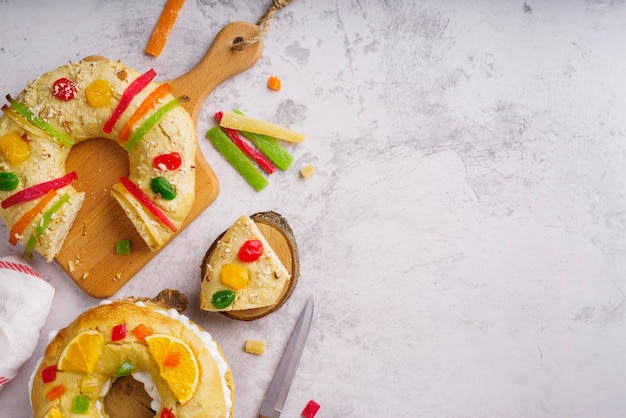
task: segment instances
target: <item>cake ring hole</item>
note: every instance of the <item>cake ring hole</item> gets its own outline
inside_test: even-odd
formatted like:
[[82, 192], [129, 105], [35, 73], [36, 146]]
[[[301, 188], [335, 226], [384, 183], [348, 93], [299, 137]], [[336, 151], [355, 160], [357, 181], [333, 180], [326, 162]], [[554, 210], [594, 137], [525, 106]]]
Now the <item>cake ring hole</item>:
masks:
[[104, 398], [104, 411], [112, 418], [125, 418], [129, 417], [138, 418], [153, 418], [156, 413], [151, 407], [152, 399], [145, 389], [144, 384], [138, 381], [131, 376], [117, 378]]
[[[83, 235], [85, 239], [89, 239], [89, 225], [98, 222], [104, 222], [112, 228], [119, 229], [119, 236], [128, 236], [128, 231], [134, 231], [130, 222], [126, 218], [123, 210], [111, 195], [111, 187], [119, 181], [120, 176], [128, 176], [130, 165], [127, 152], [115, 142], [109, 139], [101, 138], [93, 138], [78, 143], [73, 146], [66, 161], [66, 172], [76, 171], [79, 180], [73, 184], [77, 190], [85, 192], [85, 199], [81, 210], [78, 214], [74, 223], [74, 227], [83, 229]], [[141, 240], [138, 236], [132, 233], [132, 237], [138, 244]], [[94, 213], [99, 218], [94, 220]]]

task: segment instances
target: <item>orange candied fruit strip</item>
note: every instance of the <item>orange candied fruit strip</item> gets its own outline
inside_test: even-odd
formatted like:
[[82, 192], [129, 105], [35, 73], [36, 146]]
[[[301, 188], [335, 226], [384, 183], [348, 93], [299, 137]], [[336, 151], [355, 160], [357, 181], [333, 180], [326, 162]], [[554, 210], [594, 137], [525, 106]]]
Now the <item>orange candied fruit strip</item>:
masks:
[[49, 401], [53, 401], [61, 396], [65, 393], [65, 387], [62, 385], [58, 385], [49, 390], [46, 395]]
[[145, 324], [141, 323], [132, 330], [131, 331], [131, 332], [136, 339], [142, 342], [145, 342], [145, 338], [153, 333]]
[[268, 82], [267, 87], [272, 90], [279, 91], [281, 88], [281, 80], [276, 76], [270, 76], [268, 80]]
[[166, 43], [170, 33], [177, 19], [179, 13], [185, 1], [186, 0], [168, 0], [156, 25], [154, 29], [145, 51], [148, 54], [156, 57], [160, 55]]
[[155, 107], [159, 100], [166, 96], [171, 90], [171, 86], [166, 83], [160, 85], [149, 94], [131, 116], [118, 135], [120, 142], [127, 142], [131, 133], [133, 126], [144, 116]]

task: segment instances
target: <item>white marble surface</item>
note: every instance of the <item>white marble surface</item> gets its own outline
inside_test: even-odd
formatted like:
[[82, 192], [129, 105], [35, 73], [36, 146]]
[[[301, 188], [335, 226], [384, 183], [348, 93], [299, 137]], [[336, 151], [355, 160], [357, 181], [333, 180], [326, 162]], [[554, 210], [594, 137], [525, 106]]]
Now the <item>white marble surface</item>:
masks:
[[[296, 418], [310, 398], [321, 404], [320, 417], [619, 417], [626, 412], [626, 235], [626, 100], [626, 4], [622, 1], [375, 1], [296, 0], [276, 15], [266, 38], [263, 56], [255, 67], [220, 86], [208, 100], [198, 122], [201, 149], [221, 180], [221, 191], [215, 203], [115, 296], [153, 296], [163, 287], [177, 287], [192, 298], [188, 315], [215, 335], [227, 355], [237, 382], [236, 417], [255, 417], [297, 315], [310, 293], [316, 295], [317, 307], [312, 331], [282, 416]], [[202, 57], [219, 28], [234, 20], [256, 21], [268, 7], [269, 1], [187, 1], [162, 56], [154, 60], [142, 52], [164, 1], [0, 1], [0, 92], [17, 94], [29, 80], [68, 61], [98, 53], [139, 69], [155, 68], [161, 79], [171, 79], [192, 67]], [[238, 215], [273, 209], [287, 217], [296, 234], [301, 253], [302, 276], [293, 298], [276, 314], [248, 324], [198, 310], [199, 266], [206, 248]], [[307, 133], [306, 142], [289, 148], [296, 159], [292, 171], [272, 175], [268, 189], [254, 193], [203, 138], [215, 111], [234, 107]], [[45, 346], [45, 334], [70, 322], [77, 314], [99, 302], [80, 291], [56, 264], [45, 264], [39, 256], [32, 263], [57, 289], [55, 301], [34, 356], [16, 379], [0, 393], [0, 417], [30, 417], [26, 389], [27, 377]], [[242, 352], [246, 338], [266, 338], [268, 352], [259, 358]], [[268, 75], [278, 74], [284, 85], [277, 94], [264, 88]], [[299, 179], [298, 168], [313, 162], [319, 173], [306, 181]], [[22, 250], [0, 240], [0, 254], [19, 254]]]

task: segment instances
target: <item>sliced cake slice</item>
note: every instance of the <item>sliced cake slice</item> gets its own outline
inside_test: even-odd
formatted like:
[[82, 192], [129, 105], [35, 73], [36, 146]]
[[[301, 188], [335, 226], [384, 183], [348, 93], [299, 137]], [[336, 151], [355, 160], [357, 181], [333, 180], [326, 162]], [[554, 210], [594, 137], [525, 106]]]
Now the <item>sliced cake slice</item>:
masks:
[[200, 305], [201, 309], [209, 311], [236, 311], [270, 307], [277, 304], [289, 286], [291, 275], [265, 237], [253, 219], [245, 215], [237, 220], [212, 247], [207, 255], [203, 269], [203, 277], [201, 286]]

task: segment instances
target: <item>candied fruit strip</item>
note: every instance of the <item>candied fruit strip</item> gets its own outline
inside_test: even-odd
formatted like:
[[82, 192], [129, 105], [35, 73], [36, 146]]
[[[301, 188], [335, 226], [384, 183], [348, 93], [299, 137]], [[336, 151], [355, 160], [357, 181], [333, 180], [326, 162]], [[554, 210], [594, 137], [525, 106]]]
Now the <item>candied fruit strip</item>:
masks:
[[255, 167], [249, 159], [230, 139], [219, 126], [215, 126], [207, 132], [207, 137], [215, 147], [224, 157], [256, 191], [260, 191], [268, 185], [268, 181]]
[[[68, 136], [40, 118], [32, 112], [23, 104], [14, 99], [9, 95], [5, 96], [9, 102], [11, 108], [20, 116], [28, 122], [43, 131], [59, 140], [63, 144], [71, 147], [75, 142]], [[3, 107], [2, 109], [4, 113], [8, 115], [10, 113]]]
[[43, 213], [42, 218], [36, 228], [34, 233], [30, 237], [25, 247], [24, 256], [29, 261], [32, 257], [32, 252], [37, 242], [37, 237], [42, 236], [45, 230], [47, 229], [52, 217], [54, 213], [60, 209], [60, 207], [68, 201], [70, 197], [69, 194], [66, 193], [60, 197], [47, 211]]
[[267, 135], [290, 142], [300, 143], [305, 139], [305, 135], [274, 123], [249, 117], [235, 112], [225, 112], [220, 123], [220, 126], [233, 129]]
[[[268, 158], [244, 141], [241, 137], [238, 131], [228, 128], [223, 128], [224, 131], [231, 140], [236, 145], [247, 155], [251, 158], [265, 171], [269, 174], [271, 174], [276, 171], [276, 167]], [[215, 116], [219, 124], [220, 121], [224, 112], [217, 112]]]
[[57, 194], [55, 190], [51, 188], [35, 206], [25, 213], [22, 216], [12, 227], [10, 231], [9, 242], [13, 245], [17, 244], [19, 235], [21, 235], [26, 228], [33, 220], [37, 215], [43, 211], [46, 206]]
[[171, 91], [171, 86], [166, 83], [160, 85], [148, 95], [136, 110], [119, 133], [118, 137], [121, 142], [125, 142], [129, 139], [131, 131], [135, 124], [156, 106], [159, 101]]
[[[289, 152], [284, 148], [280, 144], [276, 139], [270, 136], [244, 131], [239, 132], [248, 139], [280, 170], [286, 171], [291, 165], [293, 161], [293, 158]], [[234, 113], [243, 114], [239, 110], [235, 110]]]
[[182, 97], [171, 100], [153, 113], [149, 118], [145, 120], [139, 128], [138, 127], [124, 146], [127, 151], [131, 151], [136, 145], [145, 135], [166, 113], [185, 102], [189, 101], [188, 96], [182, 96]]
[[1, 205], [3, 209], [5, 209], [16, 204], [36, 199], [45, 195], [51, 189], [57, 190], [70, 184], [78, 178], [76, 172], [70, 172], [62, 177], [35, 185], [21, 190], [11, 195], [4, 200], [3, 200]]
[[143, 205], [158, 219], [173, 232], [177, 232], [177, 229], [161, 210], [155, 205], [139, 187], [129, 179], [125, 177], [120, 177], [120, 181], [125, 188]]
[[183, 6], [185, 0], [168, 0], [153, 31], [145, 50], [147, 54], [157, 57], [160, 55], [166, 43], [170, 33], [178, 17], [179, 13]]
[[133, 98], [145, 88], [156, 75], [156, 73], [152, 68], [145, 73], [141, 75], [131, 83], [128, 85], [118, 103], [114, 109], [110, 117], [104, 125], [103, 130], [106, 133], [111, 133], [113, 127], [118, 120], [130, 104]]

